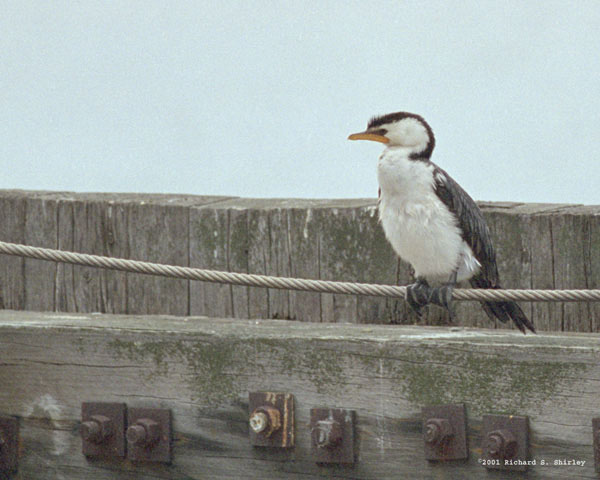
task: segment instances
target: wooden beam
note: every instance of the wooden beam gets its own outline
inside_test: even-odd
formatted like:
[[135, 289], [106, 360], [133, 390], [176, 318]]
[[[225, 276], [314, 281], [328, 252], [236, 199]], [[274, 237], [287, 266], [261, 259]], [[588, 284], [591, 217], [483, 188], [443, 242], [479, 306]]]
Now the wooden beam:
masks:
[[[531, 457], [539, 464], [530, 468], [527, 478], [595, 478], [592, 445], [592, 418], [600, 416], [599, 335], [574, 333], [527, 335], [504, 330], [344, 324], [322, 324], [269, 320], [239, 320], [196, 317], [135, 316], [1, 311], [0, 316], [0, 413], [20, 417], [21, 441], [18, 478], [43, 478], [96, 479], [234, 479], [302, 479], [325, 476], [353, 479], [434, 478], [490, 478], [480, 463], [482, 414], [499, 413], [528, 416], [531, 429]], [[127, 460], [89, 461], [82, 456], [78, 431], [82, 401], [117, 401], [132, 407], [168, 407], [173, 413], [175, 436], [172, 466], [135, 464]], [[296, 396], [296, 447], [287, 453], [251, 447], [248, 438], [248, 391], [286, 391]], [[333, 407], [357, 410], [358, 460], [354, 468], [317, 466], [310, 451], [309, 412], [312, 407]], [[424, 460], [420, 412], [425, 405], [465, 402], [468, 420], [469, 461], [444, 464]], [[554, 466], [555, 459], [585, 462], [583, 466]]]

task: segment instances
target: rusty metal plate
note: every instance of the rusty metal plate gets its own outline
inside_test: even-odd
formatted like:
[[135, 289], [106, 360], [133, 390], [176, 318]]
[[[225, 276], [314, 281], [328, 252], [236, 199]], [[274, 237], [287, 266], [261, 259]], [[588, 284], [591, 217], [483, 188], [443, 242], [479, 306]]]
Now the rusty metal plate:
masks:
[[483, 463], [486, 468], [491, 469], [525, 471], [528, 467], [527, 462], [529, 455], [529, 436], [528, 417], [507, 415], [484, 415], [482, 435]]
[[128, 425], [126, 433], [127, 445], [127, 458], [134, 461], [153, 462], [171, 463], [172, 459], [172, 422], [171, 411], [167, 409], [137, 408], [129, 408], [128, 413]]
[[83, 402], [81, 410], [82, 412], [82, 422], [80, 427], [80, 431], [82, 439], [82, 452], [85, 456], [94, 457], [125, 457], [125, 441], [126, 407], [125, 403], [95, 402]]
[[290, 448], [294, 447], [295, 442], [294, 419], [294, 398], [292, 394], [286, 393], [262, 392], [249, 392], [249, 420], [250, 424], [249, 433], [250, 444], [254, 446], [267, 447]]
[[593, 442], [595, 465], [595, 471], [600, 473], [600, 418], [593, 418], [592, 421]]
[[448, 405], [428, 406], [422, 408], [422, 415], [425, 459], [433, 461], [463, 460], [468, 458], [468, 453], [466, 429], [466, 417], [464, 404]]
[[312, 452], [317, 463], [332, 464], [355, 464], [355, 411], [342, 409], [314, 408], [311, 411], [310, 423]]
[[0, 472], [5, 473], [13, 472], [17, 470], [18, 458], [19, 426], [18, 426], [18, 418], [9, 416], [0, 416]]

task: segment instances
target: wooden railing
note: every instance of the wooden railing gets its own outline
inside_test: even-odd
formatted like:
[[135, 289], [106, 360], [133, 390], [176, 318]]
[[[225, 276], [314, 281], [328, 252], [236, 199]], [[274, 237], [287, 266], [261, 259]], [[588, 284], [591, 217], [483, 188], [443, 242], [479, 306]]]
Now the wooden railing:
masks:
[[[411, 281], [408, 266], [397, 260], [380, 229], [374, 199], [320, 200], [251, 199], [171, 195], [117, 194], [80, 194], [57, 192], [0, 191], [0, 240], [37, 246], [187, 266], [292, 277], [403, 285]], [[431, 306], [424, 318], [418, 321], [402, 300], [273, 290], [166, 279], [0, 256], [0, 307], [19, 310], [148, 314], [199, 315], [241, 318], [266, 318], [324, 322], [427, 324], [445, 324], [448, 316], [440, 309]], [[496, 246], [500, 273], [504, 288], [579, 289], [600, 287], [600, 206], [500, 203], [481, 203]], [[600, 303], [522, 303], [538, 330], [600, 332]], [[457, 325], [493, 327], [477, 303], [463, 302], [457, 306]]]

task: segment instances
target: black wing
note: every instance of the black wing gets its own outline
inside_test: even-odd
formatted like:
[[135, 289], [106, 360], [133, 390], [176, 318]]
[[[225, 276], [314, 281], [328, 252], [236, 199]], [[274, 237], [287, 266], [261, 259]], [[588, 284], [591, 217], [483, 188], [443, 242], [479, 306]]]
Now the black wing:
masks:
[[474, 201], [467, 192], [442, 169], [435, 165], [434, 173], [435, 185], [435, 193], [456, 217], [461, 231], [463, 240], [468, 244], [476, 258], [482, 266], [479, 275], [489, 285], [484, 288], [493, 288], [498, 287], [499, 280], [495, 254], [489, 229], [481, 211]]
[[[469, 280], [474, 288], [489, 288], [500, 289], [500, 286], [495, 254], [493, 247], [489, 230], [481, 211], [472, 198], [442, 169], [434, 165], [435, 193], [456, 217], [464, 240], [470, 247], [481, 266], [480, 272]], [[503, 322], [507, 322], [510, 318], [523, 333], [528, 329], [535, 333], [535, 327], [529, 320], [520, 307], [515, 302], [504, 301], [502, 302], [481, 302], [486, 313], [492, 319], [496, 318]]]

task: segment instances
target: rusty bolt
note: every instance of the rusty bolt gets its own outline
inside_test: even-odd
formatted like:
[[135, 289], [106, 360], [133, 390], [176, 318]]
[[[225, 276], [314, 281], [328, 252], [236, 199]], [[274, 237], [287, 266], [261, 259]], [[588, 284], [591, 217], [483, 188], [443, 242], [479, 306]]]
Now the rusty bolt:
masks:
[[151, 419], [145, 418], [136, 419], [136, 423], [128, 427], [126, 434], [127, 441], [138, 447], [148, 447], [156, 443], [160, 438], [160, 427], [159, 423]]
[[334, 448], [342, 442], [343, 436], [341, 424], [331, 419], [326, 420], [320, 420], [316, 422], [316, 425], [313, 429], [313, 442], [320, 448]]
[[425, 425], [424, 438], [426, 443], [433, 446], [438, 446], [447, 442], [454, 433], [450, 422], [444, 418], [431, 418], [426, 421]]
[[92, 415], [87, 421], [82, 422], [80, 432], [83, 440], [91, 443], [98, 444], [104, 443], [114, 432], [112, 420], [104, 415]]
[[268, 437], [274, 432], [281, 428], [281, 414], [279, 410], [271, 406], [262, 406], [257, 408], [251, 413], [249, 421], [250, 427], [256, 434], [261, 434]]
[[263, 432], [267, 429], [269, 425], [269, 421], [267, 415], [263, 412], [259, 411], [253, 413], [250, 418], [249, 423], [251, 428], [254, 432], [258, 434]]
[[496, 459], [509, 459], [514, 457], [517, 452], [517, 441], [515, 435], [509, 430], [502, 429], [498, 430], [494, 430], [487, 435], [486, 449], [489, 457]]

